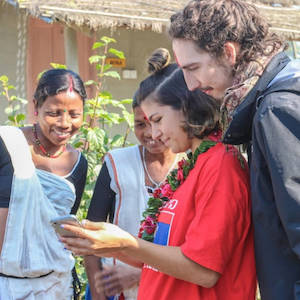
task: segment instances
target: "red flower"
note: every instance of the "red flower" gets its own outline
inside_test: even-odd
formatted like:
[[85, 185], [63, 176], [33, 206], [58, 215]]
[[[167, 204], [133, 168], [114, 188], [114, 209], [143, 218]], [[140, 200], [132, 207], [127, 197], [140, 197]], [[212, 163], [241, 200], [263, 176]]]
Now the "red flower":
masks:
[[220, 142], [222, 138], [222, 131], [220, 130], [216, 131], [215, 131], [208, 136], [208, 137], [211, 141]]
[[140, 238], [142, 238], [143, 230], [144, 232], [144, 227], [143, 226], [144, 222], [141, 223], [143, 224], [141, 224], [139, 229], [138, 236]]
[[163, 197], [168, 197], [166, 198], [171, 199], [173, 197], [173, 193], [174, 193], [171, 188], [171, 186], [168, 182], [168, 184], [166, 184], [162, 187], [161, 192], [161, 193]]
[[184, 177], [183, 170], [182, 169], [178, 169], [177, 172], [177, 179], [180, 183], [180, 184], [184, 181]]
[[143, 223], [143, 226], [144, 232], [145, 230], [147, 234], [153, 234], [156, 228], [156, 224], [155, 224], [153, 219], [149, 216], [148, 215]]
[[160, 198], [161, 194], [161, 190], [162, 189], [158, 188], [154, 190], [153, 195], [154, 198]]
[[178, 162], [178, 165], [179, 169], [182, 169], [184, 165], [185, 166], [187, 163], [188, 162], [184, 159], [182, 159], [182, 160]]

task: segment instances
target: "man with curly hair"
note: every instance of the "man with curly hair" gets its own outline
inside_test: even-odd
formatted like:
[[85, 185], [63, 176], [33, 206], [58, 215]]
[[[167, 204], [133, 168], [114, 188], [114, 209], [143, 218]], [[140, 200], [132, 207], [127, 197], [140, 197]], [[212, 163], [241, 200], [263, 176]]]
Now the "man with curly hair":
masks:
[[247, 144], [251, 174], [252, 211], [255, 234], [255, 249], [258, 278], [262, 300], [275, 300], [300, 299], [300, 62], [296, 60], [291, 61], [284, 52], [285, 44], [278, 36], [271, 32], [268, 25], [252, 5], [241, 0], [191, 0], [185, 8], [172, 16], [169, 31], [178, 65], [182, 68], [189, 90], [200, 89], [220, 101], [223, 118], [224, 142], [232, 144]]

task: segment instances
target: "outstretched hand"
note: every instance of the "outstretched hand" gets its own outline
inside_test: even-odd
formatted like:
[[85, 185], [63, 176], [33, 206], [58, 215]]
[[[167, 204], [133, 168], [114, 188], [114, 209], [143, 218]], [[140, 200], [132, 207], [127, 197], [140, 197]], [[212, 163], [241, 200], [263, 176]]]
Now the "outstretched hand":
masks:
[[84, 255], [107, 256], [114, 256], [114, 252], [120, 251], [128, 247], [136, 247], [137, 243], [136, 239], [131, 235], [117, 226], [113, 224], [104, 222], [93, 222], [86, 220], [82, 222], [83, 226], [81, 227], [73, 226], [68, 224], [64, 224], [63, 228], [76, 234], [77, 237], [60, 237], [60, 239], [65, 245], [67, 249], [78, 255]]

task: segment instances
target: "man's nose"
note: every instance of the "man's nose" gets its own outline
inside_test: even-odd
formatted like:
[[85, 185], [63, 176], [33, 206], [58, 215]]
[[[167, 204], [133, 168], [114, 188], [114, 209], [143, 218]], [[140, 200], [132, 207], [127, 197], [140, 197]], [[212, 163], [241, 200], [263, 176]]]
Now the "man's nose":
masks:
[[199, 81], [199, 80], [196, 79], [196, 77], [188, 72], [184, 72], [184, 75], [185, 81], [189, 90], [191, 91], [195, 91], [194, 90], [201, 87], [201, 85]]

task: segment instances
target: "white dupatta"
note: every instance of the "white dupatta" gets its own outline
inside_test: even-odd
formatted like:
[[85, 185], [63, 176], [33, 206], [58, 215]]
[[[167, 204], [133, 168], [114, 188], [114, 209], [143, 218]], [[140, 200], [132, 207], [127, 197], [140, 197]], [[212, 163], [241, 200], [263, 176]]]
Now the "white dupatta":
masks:
[[[9, 207], [4, 240], [0, 260], [0, 273], [20, 277], [34, 277], [27, 279], [18, 279], [0, 276], [0, 300], [14, 300], [18, 299], [39, 300], [71, 299], [72, 293], [72, 282], [71, 271], [74, 265], [74, 260], [70, 252], [64, 249], [63, 245], [58, 239], [50, 223], [51, 219], [60, 215], [68, 214], [75, 200], [75, 190], [72, 184], [63, 177], [41, 170], [35, 169], [27, 142], [25, 137], [20, 129], [8, 126], [0, 126], [0, 134], [6, 146], [11, 158], [14, 170]], [[39, 276], [53, 272], [43, 278]]]

